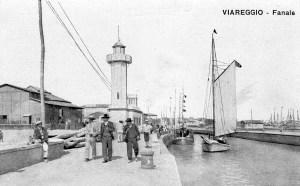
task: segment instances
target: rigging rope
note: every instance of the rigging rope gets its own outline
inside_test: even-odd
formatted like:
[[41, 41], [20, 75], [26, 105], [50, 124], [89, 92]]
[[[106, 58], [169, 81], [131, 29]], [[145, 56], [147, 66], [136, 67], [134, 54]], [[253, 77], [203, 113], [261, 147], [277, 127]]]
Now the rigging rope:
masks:
[[208, 79], [206, 87], [205, 95], [204, 100], [205, 98], [204, 102], [203, 117], [204, 118], [208, 117], [207, 116], [208, 108], [208, 103], [206, 102], [209, 102], [209, 98], [207, 101], [207, 94], [208, 92], [211, 93], [211, 88], [209, 87], [210, 83], [209, 84], [210, 76], [211, 68], [210, 70], [211, 60], [212, 62], [211, 57], [211, 53], [210, 55], [210, 59], [209, 68], [208, 75]]
[[58, 3], [59, 5], [66, 18], [67, 18], [69, 22], [75, 31], [80, 40], [84, 46], [88, 53], [89, 54], [96, 65], [98, 69], [102, 74], [107, 83], [111, 86], [111, 83], [110, 83], [108, 78], [107, 77], [101, 69], [97, 62], [96, 61], [94, 57], [91, 53], [89, 49], [83, 40], [81, 36], [77, 30], [73, 23], [69, 17], [67, 13], [59, 1]]
[[47, 4], [52, 12], [56, 17], [60, 23], [65, 29], [70, 37], [71, 37], [75, 44], [87, 61], [100, 78], [104, 84], [105, 84], [109, 91], [111, 91], [111, 89], [110, 85], [102, 76], [92, 64], [77, 42], [72, 34], [63, 21], [55, 9], [52, 5], [50, 1], [46, 0]]

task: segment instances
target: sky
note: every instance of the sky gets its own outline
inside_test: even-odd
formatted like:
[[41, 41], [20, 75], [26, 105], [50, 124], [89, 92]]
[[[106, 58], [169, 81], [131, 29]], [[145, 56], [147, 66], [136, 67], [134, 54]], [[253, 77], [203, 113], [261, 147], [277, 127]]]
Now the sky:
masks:
[[[120, 25], [120, 38], [122, 43], [126, 45], [126, 53], [132, 56], [133, 62], [128, 68], [128, 93], [138, 94], [139, 100], [139, 106], [143, 111], [159, 114], [169, 112], [170, 96], [174, 108], [175, 98], [175, 89], [177, 94], [183, 90], [187, 96], [186, 104], [187, 110], [185, 116], [202, 117], [204, 105], [207, 78], [209, 66], [212, 29], [216, 29], [218, 33], [215, 37], [217, 57], [221, 61], [229, 63], [236, 59], [242, 66], [237, 72], [237, 119], [250, 119], [250, 109], [254, 119], [269, 119], [271, 113], [283, 111], [285, 116], [288, 108], [300, 109], [300, 20], [300, 0], [278, 0], [274, 1], [248, 0], [205, 0], [163, 0], [88, 0], [66, 0], [60, 1], [103, 71], [110, 77], [110, 67], [106, 61], [106, 55], [112, 53], [112, 46], [117, 40], [117, 25]], [[110, 93], [76, 47], [74, 43], [52, 13], [43, 0], [43, 15], [46, 51], [45, 64], [45, 89], [57, 95], [78, 105], [102, 103], [110, 103]], [[40, 42], [38, 26], [38, 11], [37, 0], [32, 1], [24, 0], [0, 0], [0, 83], [8, 83], [23, 87], [30, 85], [39, 86], [40, 56]], [[261, 9], [265, 12], [271, 13], [260, 16], [229, 16], [222, 13], [223, 9]], [[297, 14], [293, 16], [279, 16], [271, 15], [273, 9], [282, 10], [292, 10]], [[51, 0], [54, 6], [59, 10], [57, 0]]]

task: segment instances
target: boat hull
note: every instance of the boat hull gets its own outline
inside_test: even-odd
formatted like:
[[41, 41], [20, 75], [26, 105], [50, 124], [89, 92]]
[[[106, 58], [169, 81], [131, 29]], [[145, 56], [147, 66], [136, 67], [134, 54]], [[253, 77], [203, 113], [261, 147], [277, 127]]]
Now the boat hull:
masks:
[[202, 150], [205, 152], [221, 152], [230, 150], [230, 145], [228, 144], [219, 143], [218, 141], [209, 139], [207, 138], [202, 137], [203, 140], [202, 145]]
[[194, 142], [194, 138], [190, 137], [178, 137], [174, 139], [172, 143], [176, 145], [192, 145]]

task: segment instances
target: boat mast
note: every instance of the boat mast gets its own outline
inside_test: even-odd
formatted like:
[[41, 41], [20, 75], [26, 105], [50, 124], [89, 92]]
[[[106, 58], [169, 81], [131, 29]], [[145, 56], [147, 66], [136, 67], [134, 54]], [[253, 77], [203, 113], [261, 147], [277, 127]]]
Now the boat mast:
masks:
[[215, 32], [215, 34], [217, 33], [215, 29], [214, 28], [212, 35], [212, 55], [211, 53], [212, 57], [211, 55], [212, 63], [212, 93], [213, 99], [212, 97], [213, 107], [213, 136], [215, 136], [215, 90], [214, 85], [215, 77], [214, 70], [215, 54], [215, 47], [214, 38], [213, 36]]

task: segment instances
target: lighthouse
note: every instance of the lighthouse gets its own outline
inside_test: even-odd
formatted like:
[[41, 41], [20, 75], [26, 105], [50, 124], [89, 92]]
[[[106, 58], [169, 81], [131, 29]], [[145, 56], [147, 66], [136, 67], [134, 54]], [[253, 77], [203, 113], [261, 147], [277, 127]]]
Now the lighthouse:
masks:
[[132, 63], [132, 57], [129, 55], [125, 54], [125, 50], [126, 46], [121, 43], [119, 37], [118, 40], [112, 47], [113, 49], [113, 54], [108, 54], [106, 58], [107, 59], [107, 63], [110, 64], [111, 68], [111, 103], [109, 108], [109, 112], [111, 119], [111, 121], [116, 122], [120, 121], [121, 120], [125, 121], [128, 116], [128, 112], [127, 91], [127, 71], [128, 65]]

